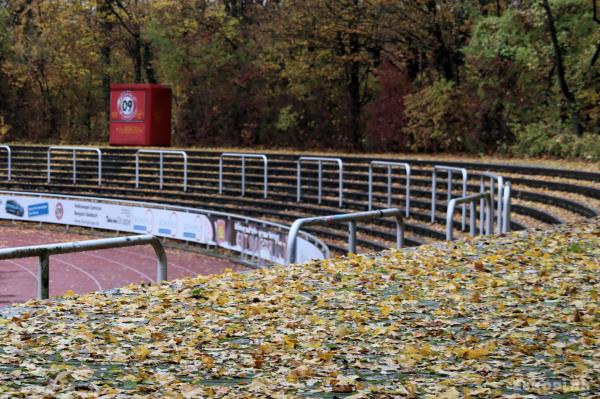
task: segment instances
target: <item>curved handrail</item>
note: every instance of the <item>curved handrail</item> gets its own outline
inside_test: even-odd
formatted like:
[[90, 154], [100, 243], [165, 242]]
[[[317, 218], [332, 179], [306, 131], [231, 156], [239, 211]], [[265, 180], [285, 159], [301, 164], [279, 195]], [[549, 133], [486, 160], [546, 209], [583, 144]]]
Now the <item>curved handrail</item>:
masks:
[[167, 258], [163, 247], [158, 238], [152, 235], [138, 235], [132, 236], [107, 238], [74, 242], [57, 243], [13, 248], [6, 248], [0, 249], [0, 260], [30, 257], [38, 257], [38, 299], [48, 299], [49, 295], [49, 257], [53, 255], [104, 249], [127, 247], [141, 245], [150, 244], [154, 249], [157, 261], [157, 283], [167, 279]]
[[396, 208], [387, 209], [327, 216], [313, 217], [297, 219], [292, 225], [289, 232], [287, 242], [287, 254], [286, 259], [288, 264], [295, 263], [297, 258], [297, 236], [303, 226], [319, 224], [327, 224], [349, 222], [349, 233], [348, 244], [349, 252], [356, 253], [356, 221], [375, 219], [386, 217], [395, 217], [397, 230], [396, 245], [398, 249], [404, 247], [404, 222], [402, 218], [402, 211]]
[[[455, 198], [450, 200], [448, 204], [446, 219], [446, 240], [451, 241], [453, 240], [453, 216], [456, 205], [461, 204], [465, 205], [468, 203], [470, 206], [470, 235], [474, 237], [476, 232], [475, 207], [475, 203], [478, 201], [483, 200], [485, 209], [485, 234], [493, 234], [493, 222], [491, 212], [491, 206], [492, 198], [490, 192]], [[483, 223], [483, 219], [479, 222]]]
[[264, 186], [264, 198], [267, 198], [268, 194], [268, 159], [266, 155], [262, 154], [238, 153], [227, 152], [221, 154], [219, 158], [219, 194], [222, 194], [223, 190], [223, 158], [228, 157], [241, 158], [242, 166], [241, 178], [242, 182], [241, 195], [244, 196], [245, 194], [246, 179], [245, 176], [245, 162], [246, 158], [258, 158], [263, 160], [264, 168], [263, 184]]
[[322, 162], [331, 163], [337, 163], [338, 167], [339, 193], [339, 208], [343, 207], [343, 162], [341, 158], [320, 157], [304, 156], [297, 159], [297, 202], [300, 202], [301, 196], [301, 164], [306, 161], [318, 163], [318, 204], [321, 204], [322, 196]]
[[387, 205], [389, 209], [391, 207], [392, 187], [391, 174], [393, 166], [397, 166], [404, 167], [406, 175], [405, 194], [405, 217], [409, 217], [410, 213], [410, 193], [411, 167], [408, 163], [374, 160], [369, 163], [368, 188], [368, 209], [372, 210], [373, 182], [373, 166], [387, 166]]
[[[447, 188], [447, 198], [449, 202], [452, 198], [452, 190], [453, 186], [452, 181], [452, 173], [457, 172], [462, 174], [462, 195], [463, 197], [467, 195], [467, 186], [468, 174], [466, 168], [462, 168], [443, 165], [434, 165], [432, 172], [432, 195], [431, 218], [431, 223], [435, 222], [436, 201], [437, 189], [437, 171], [445, 171], [448, 173]], [[462, 230], [464, 230], [466, 225], [466, 204], [462, 204], [462, 216], [461, 218]]]
[[76, 182], [76, 151], [85, 152], [96, 152], [98, 159], [98, 185], [102, 185], [102, 152], [100, 148], [94, 147], [85, 147], [63, 146], [49, 146], [47, 152], [47, 183], [51, 183], [51, 152], [57, 150], [68, 151], [72, 151], [72, 159], [73, 163], [72, 168], [72, 180], [74, 185]]
[[141, 153], [150, 154], [159, 154], [159, 187], [162, 191], [163, 187], [163, 156], [166, 154], [181, 155], [183, 158], [184, 166], [183, 187], [183, 191], [187, 191], [187, 175], [188, 157], [186, 151], [170, 150], [161, 150], [145, 149], [141, 149], [136, 152], [135, 157], [135, 166], [136, 164], [135, 173], [135, 187], [138, 188], [139, 186], [139, 157]]

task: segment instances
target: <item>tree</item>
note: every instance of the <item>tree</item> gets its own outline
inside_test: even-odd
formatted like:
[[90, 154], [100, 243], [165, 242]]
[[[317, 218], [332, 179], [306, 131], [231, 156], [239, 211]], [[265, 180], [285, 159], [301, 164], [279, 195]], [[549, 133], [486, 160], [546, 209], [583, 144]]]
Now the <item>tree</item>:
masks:
[[581, 136], [582, 132], [582, 128], [580, 120], [578, 106], [574, 96], [566, 80], [565, 73], [565, 68], [563, 60], [563, 50], [558, 40], [554, 17], [550, 6], [547, 0], [542, 0], [542, 6], [546, 14], [548, 31], [551, 39], [554, 57], [554, 67], [558, 80], [560, 89], [567, 103], [571, 113], [573, 130], [576, 135]]

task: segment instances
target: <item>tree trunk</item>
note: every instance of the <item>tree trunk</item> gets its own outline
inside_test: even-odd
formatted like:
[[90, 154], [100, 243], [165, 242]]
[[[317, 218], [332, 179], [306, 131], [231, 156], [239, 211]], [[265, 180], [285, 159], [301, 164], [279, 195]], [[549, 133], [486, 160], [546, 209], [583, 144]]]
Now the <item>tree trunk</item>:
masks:
[[134, 62], [134, 77], [135, 83], [143, 83], [142, 76], [142, 49], [141, 36], [139, 31], [139, 27], [136, 27], [136, 31], [134, 32], [133, 39], [132, 57]]
[[[362, 149], [361, 109], [360, 76], [360, 67], [359, 62], [351, 61], [349, 68], [349, 73], [348, 92], [350, 100], [351, 128], [351, 136], [352, 144], [355, 149]], [[350, 35], [349, 46], [350, 54], [356, 54], [359, 50], [358, 36], [352, 32]]]
[[102, 42], [100, 52], [100, 57], [102, 68], [101, 87], [102, 85], [102, 100], [103, 110], [106, 114], [106, 122], [108, 123], [110, 116], [110, 94], [111, 78], [110, 74], [111, 58], [111, 51], [110, 36], [113, 28], [113, 24], [109, 17], [111, 10], [110, 0], [98, 0], [97, 4], [100, 21], [100, 34]]
[[143, 58], [144, 66], [146, 77], [147, 83], [157, 83], [156, 76], [154, 69], [152, 65], [152, 53], [151, 49], [150, 44], [144, 41], [143, 50], [144, 51]]
[[571, 116], [574, 133], [579, 136], [583, 133], [583, 131], [575, 98], [569, 87], [565, 77], [565, 71], [562, 54], [562, 50], [558, 41], [558, 40], [554, 17], [551, 9], [547, 0], [542, 0], [542, 5], [546, 13], [548, 30], [550, 34], [553, 48], [554, 57], [554, 61], [556, 69], [557, 77], [561, 91], [567, 103]]

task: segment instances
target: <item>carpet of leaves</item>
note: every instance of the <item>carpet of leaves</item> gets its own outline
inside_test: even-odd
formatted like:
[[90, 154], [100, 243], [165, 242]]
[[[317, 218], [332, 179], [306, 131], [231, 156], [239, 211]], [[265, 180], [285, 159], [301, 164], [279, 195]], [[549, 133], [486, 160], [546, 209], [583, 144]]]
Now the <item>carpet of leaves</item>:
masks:
[[16, 307], [14, 316], [0, 319], [0, 397], [55, 398], [139, 398], [273, 398], [304, 397], [397, 398], [402, 397], [461, 398], [522, 397], [575, 398], [600, 396], [600, 220], [581, 225], [561, 226], [548, 231], [532, 231], [365, 256], [357, 256], [238, 274], [195, 277], [152, 286], [130, 286], [113, 293], [97, 293], [30, 302]]

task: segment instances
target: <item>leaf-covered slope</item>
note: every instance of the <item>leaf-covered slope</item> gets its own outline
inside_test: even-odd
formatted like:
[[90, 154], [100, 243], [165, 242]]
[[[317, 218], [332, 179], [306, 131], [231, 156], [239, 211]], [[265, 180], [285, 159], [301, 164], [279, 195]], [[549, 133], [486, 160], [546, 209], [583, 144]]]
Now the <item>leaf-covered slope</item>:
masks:
[[216, 397], [351, 397], [355, 398], [438, 397], [524, 397], [548, 393], [549, 397], [590, 397], [599, 393], [600, 367], [599, 277], [600, 261], [600, 222], [596, 220], [585, 226], [562, 226], [548, 232], [522, 232], [507, 236], [369, 256], [361, 256], [262, 270], [253, 273], [191, 278], [151, 287], [130, 286], [115, 294], [99, 293], [24, 304], [21, 316], [0, 320], [0, 397], [162, 397], [185, 398]]

